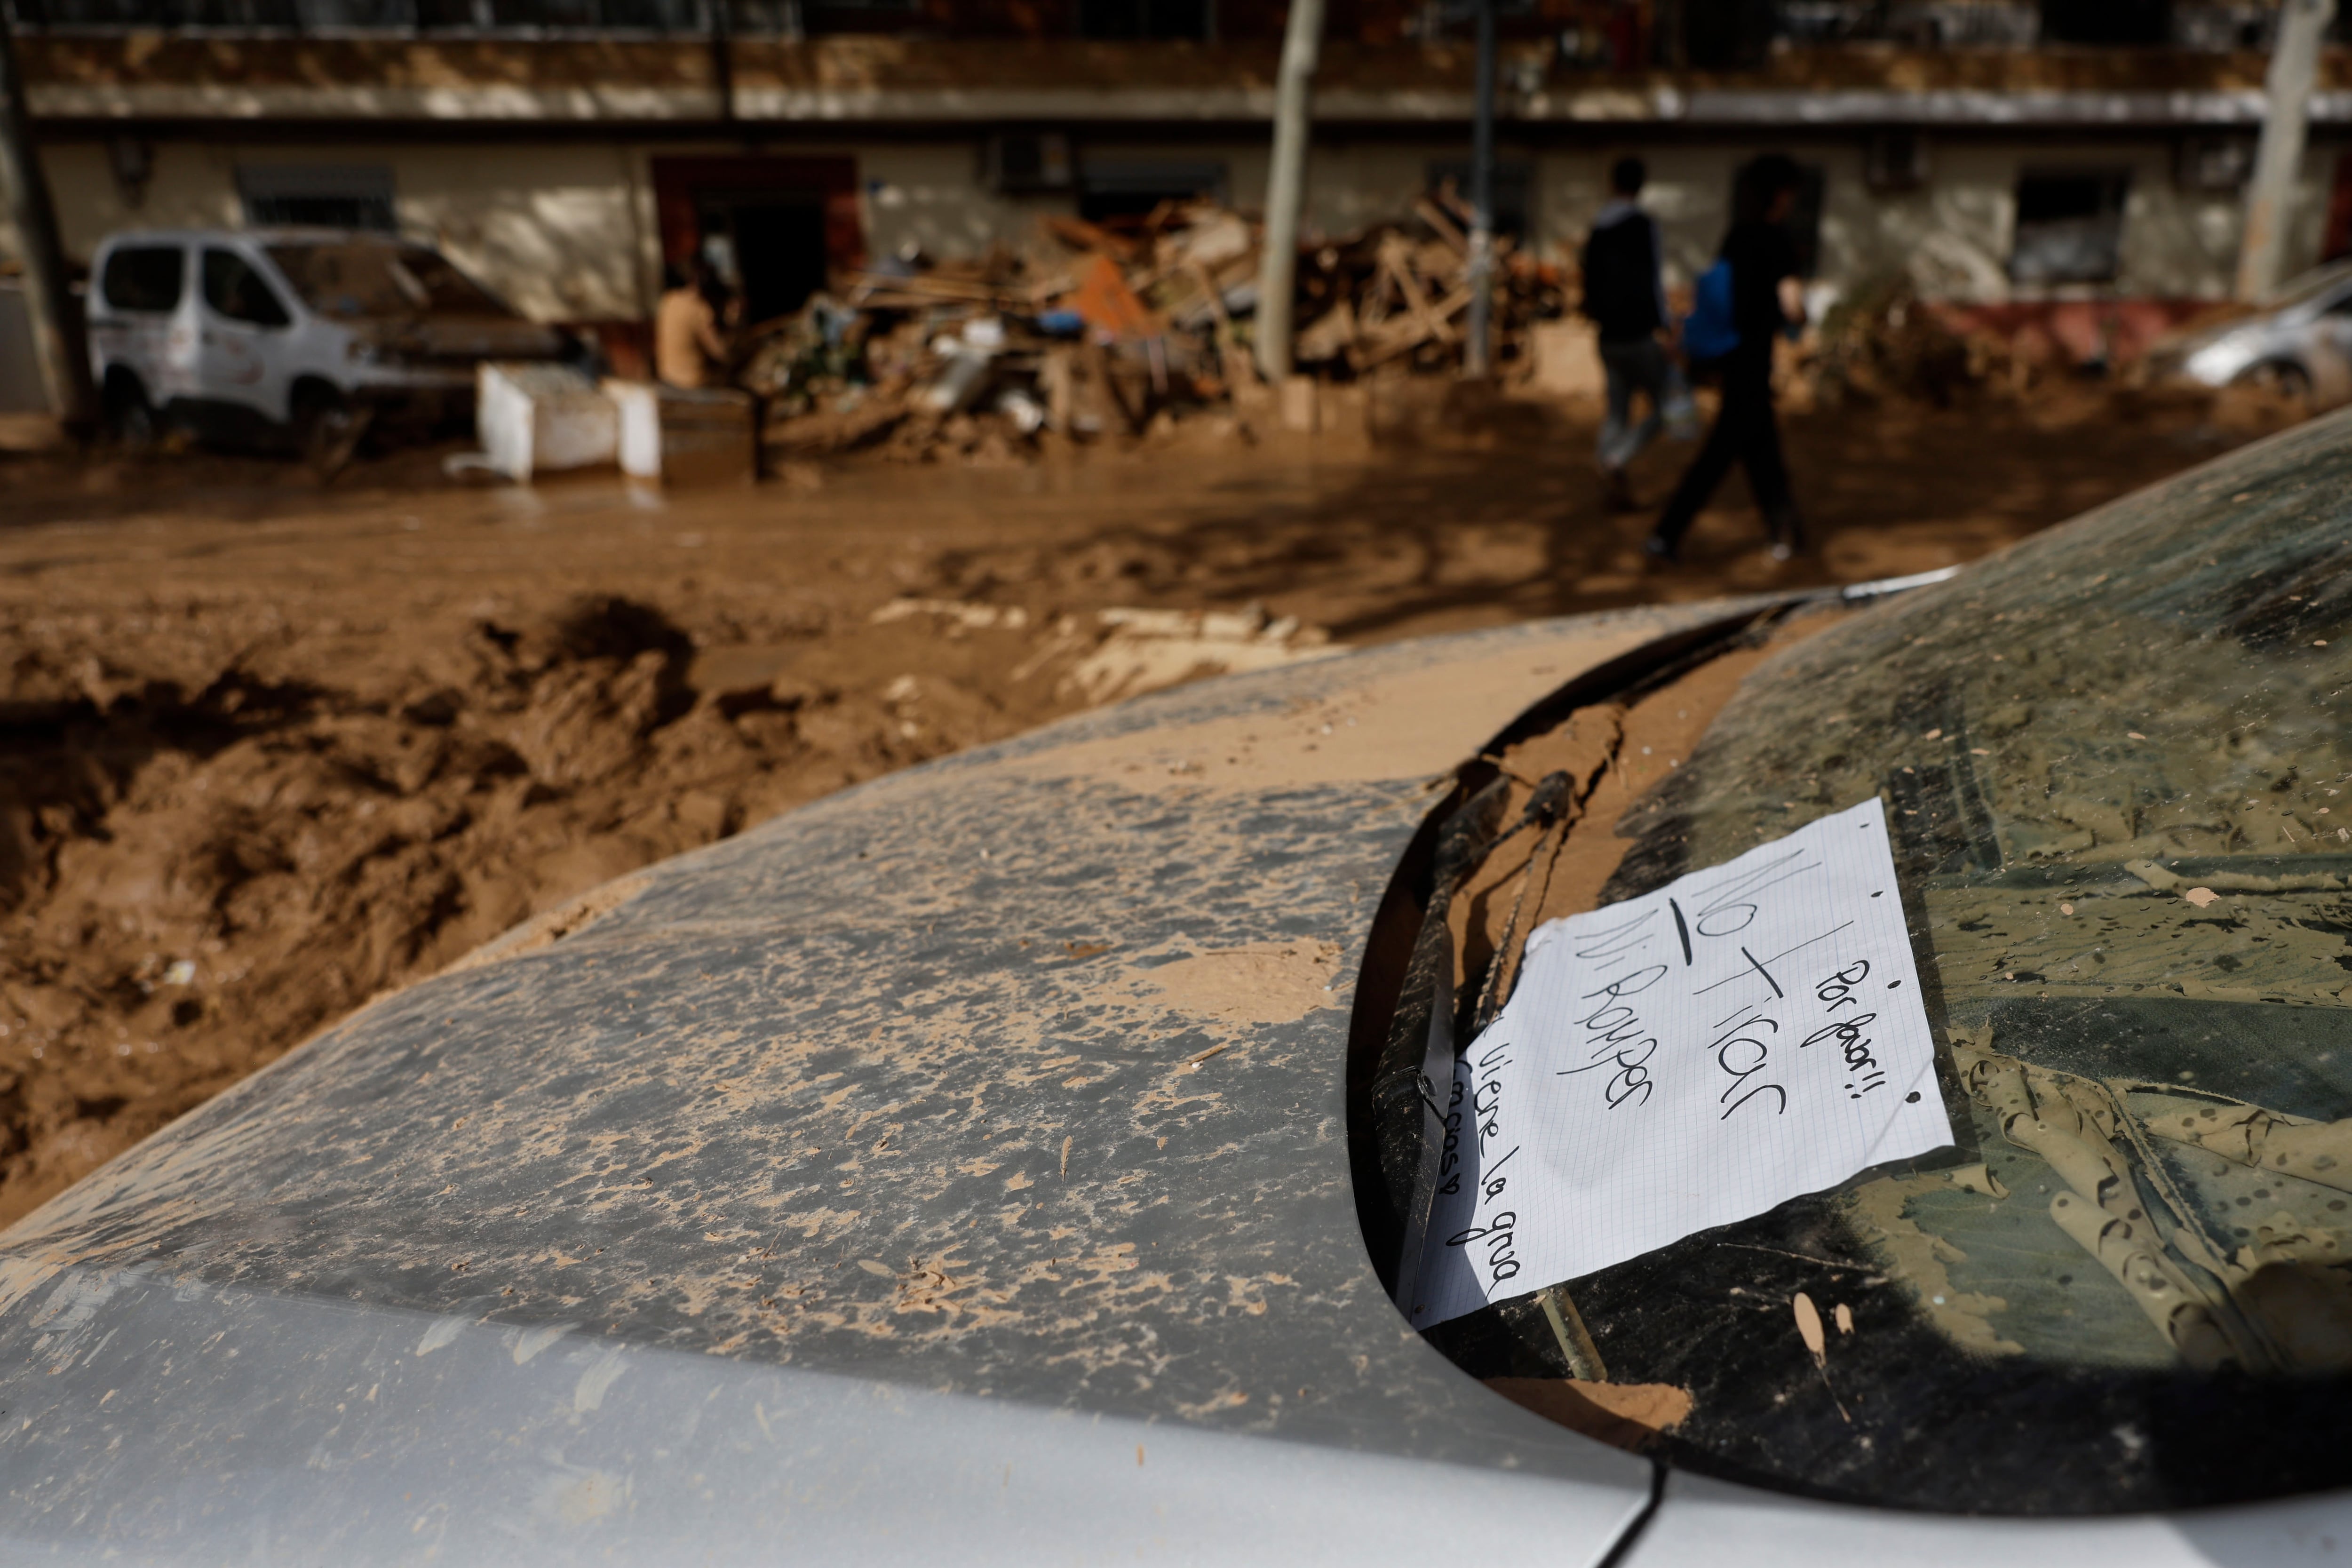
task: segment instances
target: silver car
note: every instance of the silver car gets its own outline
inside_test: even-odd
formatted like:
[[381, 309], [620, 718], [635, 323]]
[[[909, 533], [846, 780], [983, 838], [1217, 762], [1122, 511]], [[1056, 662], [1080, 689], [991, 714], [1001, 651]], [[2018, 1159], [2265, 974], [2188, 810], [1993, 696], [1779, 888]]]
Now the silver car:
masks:
[[[2303, 426], [1930, 584], [1612, 613], [1380, 647], [1161, 693], [859, 786], [603, 889], [348, 1018], [0, 1233], [0, 1559], [12, 1563], [1523, 1563], [1591, 1564], [2276, 1564], [2339, 1562], [2352, 1527], [2352, 415]], [[1391, 1299], [1433, 1161], [1423, 1052], [1491, 1018], [1532, 921], [1639, 895], [1876, 795], [1882, 802], [1956, 1144], [1416, 1333]]]
[[2175, 335], [2160, 342], [2150, 354], [2150, 371], [2157, 379], [2180, 378], [2215, 388], [2243, 383], [2260, 384], [2295, 399], [2328, 406], [2352, 399], [2352, 260], [2315, 268], [2283, 285], [2252, 311]]

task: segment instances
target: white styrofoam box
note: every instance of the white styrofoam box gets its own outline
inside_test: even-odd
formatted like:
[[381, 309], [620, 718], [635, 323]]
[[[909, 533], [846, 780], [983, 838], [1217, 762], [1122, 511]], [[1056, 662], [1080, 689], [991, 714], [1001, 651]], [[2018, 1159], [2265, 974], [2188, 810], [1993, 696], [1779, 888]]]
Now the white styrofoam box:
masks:
[[478, 374], [477, 435], [494, 468], [514, 479], [527, 480], [537, 473], [614, 464], [619, 454], [621, 416], [617, 407], [584, 374], [569, 366], [543, 363], [483, 362]]
[[635, 478], [660, 479], [661, 471], [660, 387], [656, 384], [609, 379], [603, 383], [603, 391], [614, 404], [618, 421], [618, 461], [624, 473]]

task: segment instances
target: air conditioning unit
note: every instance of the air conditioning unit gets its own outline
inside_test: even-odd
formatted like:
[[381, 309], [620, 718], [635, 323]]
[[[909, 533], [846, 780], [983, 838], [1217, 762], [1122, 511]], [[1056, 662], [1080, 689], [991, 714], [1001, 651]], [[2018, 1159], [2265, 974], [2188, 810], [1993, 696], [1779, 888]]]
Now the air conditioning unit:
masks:
[[1892, 131], [1874, 134], [1864, 149], [1864, 181], [1872, 191], [1889, 192], [1914, 190], [1925, 185], [1928, 177], [1926, 143], [1917, 133], [1908, 131]]
[[986, 141], [983, 154], [983, 181], [990, 190], [1006, 194], [1065, 191], [1073, 187], [1075, 173], [1068, 135], [1058, 132], [996, 134]]
[[2184, 191], [2226, 193], [2237, 191], [2250, 176], [2255, 153], [2255, 141], [2243, 135], [2213, 134], [2184, 137], [2177, 148], [2176, 184]]

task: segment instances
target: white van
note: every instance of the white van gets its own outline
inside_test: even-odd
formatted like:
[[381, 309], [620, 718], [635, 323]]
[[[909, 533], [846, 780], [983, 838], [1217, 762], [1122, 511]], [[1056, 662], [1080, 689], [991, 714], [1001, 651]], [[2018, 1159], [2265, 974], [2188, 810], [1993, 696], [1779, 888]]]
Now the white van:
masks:
[[340, 461], [372, 423], [436, 426], [471, 417], [477, 363], [483, 359], [560, 359], [582, 353], [570, 335], [527, 321], [429, 247], [375, 232], [326, 229], [130, 231], [107, 237], [94, 258], [88, 309], [92, 370], [110, 427], [128, 443], [142, 443], [165, 423], [207, 437], [290, 439], [316, 460]]

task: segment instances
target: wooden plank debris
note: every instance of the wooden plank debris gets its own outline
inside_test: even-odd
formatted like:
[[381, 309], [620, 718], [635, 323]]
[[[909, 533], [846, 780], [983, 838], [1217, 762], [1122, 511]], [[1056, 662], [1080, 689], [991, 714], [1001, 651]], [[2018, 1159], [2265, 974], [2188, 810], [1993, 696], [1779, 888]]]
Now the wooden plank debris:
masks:
[[[1208, 202], [1166, 202], [1143, 217], [1092, 222], [1063, 215], [1042, 217], [1031, 248], [936, 263], [912, 254], [843, 274], [797, 314], [745, 331], [735, 383], [761, 400], [763, 441], [770, 457], [809, 457], [883, 442], [913, 457], [1146, 431], [1188, 411], [1230, 404], [1238, 427], [1276, 416], [1280, 401], [1256, 373], [1252, 347], [1263, 232], [1254, 217]], [[1469, 291], [1460, 201], [1443, 188], [1416, 200], [1402, 219], [1302, 247], [1297, 275], [1296, 361], [1318, 381], [1459, 373]], [[1498, 361], [1508, 375], [1532, 373], [1532, 325], [1566, 316], [1572, 293], [1558, 268], [1540, 266], [1504, 244], [1497, 245]]]

